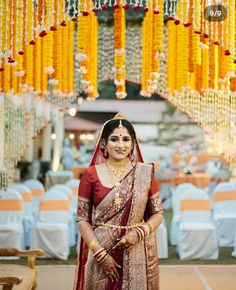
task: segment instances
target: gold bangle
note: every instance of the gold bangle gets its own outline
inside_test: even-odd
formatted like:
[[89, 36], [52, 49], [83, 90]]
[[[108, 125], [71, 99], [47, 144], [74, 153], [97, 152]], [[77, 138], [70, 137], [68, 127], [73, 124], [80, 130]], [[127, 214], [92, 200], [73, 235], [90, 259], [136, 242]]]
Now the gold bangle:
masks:
[[95, 246], [99, 244], [98, 240], [95, 239], [93, 240], [89, 243], [89, 247], [88, 245], [90, 251], [92, 251], [93, 250]]
[[146, 224], [144, 224], [140, 227], [143, 227], [145, 230], [145, 235], [148, 236], [150, 235], [151, 229], [150, 231], [150, 226]]
[[154, 232], [154, 230], [153, 226], [150, 222], [146, 222], [146, 226], [147, 224], [150, 228], [150, 230], [149, 235]]

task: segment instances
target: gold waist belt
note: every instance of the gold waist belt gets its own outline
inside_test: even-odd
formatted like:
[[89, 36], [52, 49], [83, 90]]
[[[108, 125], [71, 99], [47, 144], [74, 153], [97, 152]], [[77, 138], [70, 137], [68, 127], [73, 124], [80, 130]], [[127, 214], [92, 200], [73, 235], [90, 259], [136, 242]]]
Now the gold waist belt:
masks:
[[137, 227], [142, 225], [143, 223], [144, 225], [144, 221], [140, 222], [142, 223], [138, 223], [136, 224], [123, 226], [111, 224], [105, 223], [95, 223], [96, 226], [102, 226], [115, 229], [130, 229], [137, 228]]

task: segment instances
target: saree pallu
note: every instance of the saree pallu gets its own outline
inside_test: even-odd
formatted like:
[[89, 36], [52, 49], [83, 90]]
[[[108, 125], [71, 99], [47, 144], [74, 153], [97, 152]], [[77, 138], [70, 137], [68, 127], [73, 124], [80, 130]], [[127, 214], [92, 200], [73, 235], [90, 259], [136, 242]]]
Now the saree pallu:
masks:
[[[162, 211], [161, 204], [159, 198], [159, 193], [153, 194], [150, 198], [149, 194], [154, 166], [142, 163], [138, 163], [121, 182], [119, 193], [121, 198], [121, 206], [118, 211], [114, 206], [115, 188], [112, 188], [102, 200], [96, 208], [94, 218], [94, 232], [103, 248], [104, 247], [122, 268], [119, 272], [120, 276], [119, 282], [110, 282], [102, 268], [93, 257], [93, 253], [88, 251], [85, 243], [81, 241], [79, 264], [78, 267], [74, 290], [116, 290], [120, 289], [133, 290], [159, 290], [159, 272], [155, 233], [146, 238], [133, 247], [128, 249], [119, 249], [111, 250], [113, 246], [117, 243], [117, 240], [125, 234], [126, 229], [108, 227], [100, 224], [103, 223], [113, 225], [126, 226], [143, 223], [145, 214], [151, 215]], [[82, 203], [80, 200], [81, 211], [80, 218], [84, 220], [89, 215], [83, 210], [90, 207], [85, 205], [85, 198]]]

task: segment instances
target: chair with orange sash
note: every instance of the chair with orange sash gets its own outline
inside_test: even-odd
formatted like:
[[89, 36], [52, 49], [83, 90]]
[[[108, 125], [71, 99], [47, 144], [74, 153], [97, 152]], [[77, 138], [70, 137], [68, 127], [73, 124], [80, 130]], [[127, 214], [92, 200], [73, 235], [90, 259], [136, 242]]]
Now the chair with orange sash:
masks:
[[218, 240], [221, 247], [231, 247], [234, 245], [235, 233], [236, 225], [236, 187], [228, 188], [221, 187], [221, 188], [218, 187], [213, 193], [213, 217], [216, 225], [217, 233]]
[[168, 244], [167, 229], [165, 220], [163, 219], [162, 223], [160, 225], [157, 229], [156, 232], [157, 248], [158, 252], [158, 256], [160, 259], [164, 259], [168, 258]]
[[181, 219], [179, 226], [178, 240], [177, 249], [179, 256], [181, 260], [186, 259], [217, 259], [219, 254], [217, 239], [216, 234], [215, 226], [213, 222], [211, 210], [211, 205], [209, 197], [204, 191], [199, 189], [195, 189], [185, 194], [184, 198], [180, 201]]
[[70, 249], [69, 248], [69, 201], [68, 197], [64, 194], [60, 192], [54, 192], [56, 193], [45, 194], [42, 198], [40, 202], [38, 218], [36, 225], [33, 231], [32, 240], [32, 248], [39, 248], [43, 249], [45, 253], [44, 257], [51, 257], [60, 259], [65, 260], [68, 258]]
[[24, 184], [31, 189], [32, 195], [32, 202], [34, 218], [36, 218], [39, 206], [40, 201], [45, 191], [43, 184], [39, 181], [34, 179], [32, 179], [25, 181]]
[[195, 187], [193, 184], [189, 183], [183, 183], [179, 185], [178, 185], [174, 191], [173, 190], [172, 198], [172, 202], [173, 216], [171, 221], [170, 234], [170, 241], [172, 245], [176, 245], [177, 243], [178, 227], [180, 220], [180, 206], [181, 194], [186, 191], [188, 191], [195, 188]]
[[24, 204], [22, 196], [16, 191], [12, 189], [8, 189], [7, 191], [0, 191], [0, 243], [1, 247], [10, 247], [23, 248], [25, 247], [24, 242], [23, 219], [23, 214]]
[[72, 189], [73, 193], [73, 199], [72, 203], [73, 205], [74, 210], [75, 214], [77, 210], [78, 197], [78, 193], [80, 181], [79, 179], [72, 179], [68, 181], [64, 184], [67, 186]]
[[76, 224], [74, 215], [73, 198], [73, 193], [72, 189], [63, 184], [58, 184], [53, 186], [44, 194], [49, 194], [52, 192], [60, 192], [66, 195], [69, 199], [69, 205], [70, 223], [69, 227], [70, 229], [70, 246], [74, 246], [76, 243]]
[[31, 243], [31, 238], [32, 230], [34, 226], [34, 221], [32, 203], [32, 194], [30, 188], [23, 184], [17, 183], [18, 184], [13, 184], [8, 188], [13, 189], [20, 193], [23, 198], [24, 204], [23, 224], [24, 226], [24, 235], [25, 245], [27, 248], [30, 247]]

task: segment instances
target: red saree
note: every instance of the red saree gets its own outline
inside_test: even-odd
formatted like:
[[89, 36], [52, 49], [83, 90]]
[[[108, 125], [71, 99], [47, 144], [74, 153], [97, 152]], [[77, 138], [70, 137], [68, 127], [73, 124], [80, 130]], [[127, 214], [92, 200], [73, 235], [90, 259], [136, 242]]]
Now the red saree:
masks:
[[[122, 268], [120, 271], [120, 278], [119, 282], [111, 282], [104, 273], [102, 268], [93, 257], [92, 253], [88, 251], [87, 247], [83, 241], [81, 241], [79, 258], [75, 281], [74, 290], [116, 290], [120, 289], [133, 290], [137, 289], [148, 290], [159, 290], [159, 274], [155, 232], [130, 249], [119, 249], [111, 250], [119, 238], [125, 234], [125, 229], [109, 228], [100, 224], [102, 223], [123, 226], [138, 224], [150, 216], [157, 213], [162, 213], [162, 206], [159, 198], [158, 187], [154, 176], [153, 165], [137, 162], [133, 169], [122, 180], [120, 188], [121, 206], [119, 210], [114, 209], [115, 189], [103, 187], [100, 182], [96, 173], [95, 166], [90, 166], [84, 174], [81, 180], [79, 192], [78, 213], [78, 220], [85, 220], [89, 222], [93, 225], [95, 234], [101, 245], [103, 246]], [[96, 210], [92, 216], [93, 206]]]

